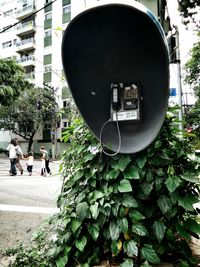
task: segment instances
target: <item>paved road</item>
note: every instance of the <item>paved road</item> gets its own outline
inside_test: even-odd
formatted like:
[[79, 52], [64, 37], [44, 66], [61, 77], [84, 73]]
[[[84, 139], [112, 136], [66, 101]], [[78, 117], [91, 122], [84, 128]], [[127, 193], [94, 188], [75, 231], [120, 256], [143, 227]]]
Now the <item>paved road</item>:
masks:
[[56, 208], [56, 199], [60, 192], [61, 184], [61, 178], [59, 172], [59, 162], [54, 162], [50, 163], [53, 175], [49, 177], [40, 176], [40, 171], [41, 161], [35, 161], [33, 171], [33, 175], [29, 176], [26, 170], [26, 160], [21, 160], [22, 165], [24, 169], [24, 174], [20, 176], [19, 171], [17, 176], [9, 176], [9, 160], [0, 158], [0, 210], [2, 210], [2, 205], [30, 206], [37, 207], [43, 207]]
[[26, 244], [30, 242], [32, 232], [33, 232], [37, 229], [39, 224], [52, 214], [58, 212], [56, 205], [57, 198], [60, 193], [62, 183], [60, 174], [59, 173], [59, 166], [60, 162], [56, 161], [50, 163], [51, 170], [53, 175], [49, 177], [40, 176], [41, 161], [34, 161], [33, 175], [29, 176], [26, 170], [26, 161], [22, 160], [21, 162], [24, 169], [24, 174], [20, 175], [18, 171], [17, 176], [9, 176], [9, 158], [0, 158], [0, 248], [12, 247], [22, 242]]

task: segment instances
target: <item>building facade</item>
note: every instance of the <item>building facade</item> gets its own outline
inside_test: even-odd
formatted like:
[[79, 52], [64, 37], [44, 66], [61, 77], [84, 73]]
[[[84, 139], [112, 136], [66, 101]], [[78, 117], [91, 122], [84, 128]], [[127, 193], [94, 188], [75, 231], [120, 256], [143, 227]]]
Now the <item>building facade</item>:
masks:
[[[0, 41], [0, 54], [1, 58], [6, 58], [15, 57], [18, 63], [22, 65], [25, 69], [26, 77], [32, 83], [39, 87], [50, 86], [55, 92], [56, 99], [60, 108], [65, 107], [69, 98], [69, 92], [63, 72], [61, 56], [61, 45], [63, 32], [71, 18], [71, 0], [59, 0], [55, 1], [43, 0], [9, 0], [7, 1], [0, 1], [0, 32], [1, 36]], [[49, 143], [51, 147], [52, 128], [51, 123], [47, 122], [43, 126], [38, 132], [35, 138], [37, 141]], [[13, 133], [0, 131], [0, 147], [5, 148], [10, 139], [16, 136]], [[56, 140], [60, 140], [62, 131], [68, 126], [68, 118], [63, 117], [56, 130]], [[58, 142], [57, 146], [59, 151], [62, 150]], [[27, 143], [19, 137], [22, 143]]]
[[[0, 0], [0, 54], [1, 58], [15, 57], [19, 63], [25, 68], [26, 78], [38, 87], [49, 86], [55, 91], [55, 96], [60, 108], [66, 107], [70, 97], [69, 90], [64, 75], [61, 56], [61, 46], [63, 33], [69, 22], [72, 18], [85, 9], [107, 1], [101, 0], [8, 0], [6, 1]], [[35, 146], [38, 151], [38, 142], [48, 143], [51, 148], [52, 132], [52, 124], [48, 122], [43, 125], [35, 137]], [[69, 122], [66, 113], [62, 118], [61, 123], [57, 126], [54, 138], [56, 141], [55, 153], [59, 155], [62, 150], [62, 144], [60, 141], [62, 131], [68, 126]], [[145, 5], [155, 13], [158, 17], [163, 13], [159, 11], [162, 1], [160, 0], [141, 0], [140, 2]], [[0, 131], [0, 148], [5, 148], [10, 139], [14, 137], [14, 133]], [[125, 2], [134, 2], [129, 0], [125, 0]], [[27, 143], [22, 138], [21, 142]]]

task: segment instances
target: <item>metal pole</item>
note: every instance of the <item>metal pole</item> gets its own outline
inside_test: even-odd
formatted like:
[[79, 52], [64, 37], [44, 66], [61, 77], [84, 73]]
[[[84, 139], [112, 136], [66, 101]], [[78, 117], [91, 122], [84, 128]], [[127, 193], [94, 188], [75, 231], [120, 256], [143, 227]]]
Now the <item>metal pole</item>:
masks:
[[179, 128], [182, 132], [183, 130], [183, 118], [182, 101], [182, 89], [181, 72], [181, 68], [180, 51], [179, 34], [178, 28], [176, 26], [176, 42], [177, 46], [176, 48], [177, 64], [177, 90], [178, 100], [178, 104], [180, 108], [179, 113]]

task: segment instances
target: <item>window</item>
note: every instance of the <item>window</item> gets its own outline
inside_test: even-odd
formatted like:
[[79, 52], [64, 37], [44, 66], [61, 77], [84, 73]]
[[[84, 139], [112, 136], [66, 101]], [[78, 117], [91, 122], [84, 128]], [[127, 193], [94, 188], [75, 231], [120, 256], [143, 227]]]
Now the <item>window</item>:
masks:
[[45, 66], [44, 67], [44, 71], [45, 73], [50, 72], [51, 72], [52, 68], [52, 66], [51, 65], [47, 65]]
[[64, 102], [63, 100], [63, 107], [68, 107], [69, 105], [69, 101], [65, 100]]
[[51, 3], [53, 1], [51, 0], [45, 0], [45, 4]]
[[44, 65], [50, 65], [52, 62], [52, 54], [46, 54], [48, 55], [44, 55]]
[[45, 20], [53, 19], [52, 18], [52, 13], [50, 12], [48, 13], [46, 13], [45, 16]]
[[63, 6], [71, 4], [71, 0], [62, 0], [62, 4]]
[[63, 10], [62, 21], [63, 24], [69, 22], [71, 19], [71, 5], [65, 5], [67, 6], [63, 6]]
[[4, 43], [2, 43], [2, 48], [7, 48], [12, 46], [12, 41], [8, 41]]
[[63, 123], [63, 128], [67, 128], [69, 126], [69, 122], [65, 121]]
[[45, 37], [53, 36], [52, 35], [52, 30], [46, 30], [45, 33]]
[[44, 128], [46, 129], [44, 130], [51, 129], [51, 124], [49, 123], [45, 123]]
[[71, 11], [71, 5], [66, 5], [68, 6], [64, 6], [63, 9], [63, 14], [70, 13]]
[[50, 12], [48, 13], [46, 13], [45, 16], [44, 25], [44, 29], [50, 29], [52, 26], [52, 13]]

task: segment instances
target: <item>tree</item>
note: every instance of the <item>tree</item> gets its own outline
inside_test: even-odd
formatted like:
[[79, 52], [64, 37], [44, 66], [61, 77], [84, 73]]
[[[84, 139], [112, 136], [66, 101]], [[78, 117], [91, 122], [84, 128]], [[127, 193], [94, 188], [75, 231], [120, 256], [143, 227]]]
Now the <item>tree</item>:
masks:
[[[193, 128], [193, 133], [195, 133], [199, 141], [200, 139], [200, 123], [199, 125], [200, 119], [200, 69], [199, 65], [200, 59], [200, 31], [198, 34], [198, 40], [194, 45], [190, 52], [190, 57], [184, 67], [185, 73], [184, 82], [189, 85], [191, 89], [193, 89], [194, 92], [197, 99], [197, 100], [192, 108], [190, 108], [186, 115], [186, 123]], [[197, 146], [199, 146], [198, 143], [197, 141]]]
[[37, 88], [33, 86], [26, 90], [21, 92], [18, 98], [13, 103], [8, 106], [0, 106], [0, 128], [11, 130], [11, 131], [29, 141], [28, 147], [28, 151], [30, 151], [32, 147], [34, 137], [40, 126], [46, 121], [52, 122], [56, 117], [58, 113], [58, 106], [54, 97], [51, 90], [44, 88]]
[[183, 19], [183, 23], [186, 25], [187, 25], [191, 22], [195, 23], [198, 28], [199, 25], [199, 21], [195, 18], [197, 15], [199, 11], [200, 5], [200, 1], [198, 0], [192, 0], [194, 1], [188, 0], [178, 0], [180, 15], [181, 15]]
[[23, 67], [18, 64], [17, 63], [15, 59], [14, 58], [12, 59], [0, 59], [0, 104], [3, 105], [8, 105], [10, 104], [19, 96], [20, 92], [26, 88], [28, 89], [31, 85], [24, 77], [24, 71]]

